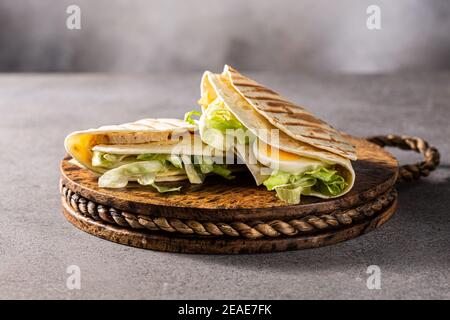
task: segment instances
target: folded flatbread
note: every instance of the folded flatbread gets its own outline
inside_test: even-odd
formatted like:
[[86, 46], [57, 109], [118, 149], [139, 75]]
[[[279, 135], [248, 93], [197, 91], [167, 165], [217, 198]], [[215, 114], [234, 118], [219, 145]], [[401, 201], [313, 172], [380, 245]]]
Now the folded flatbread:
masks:
[[299, 203], [301, 194], [325, 198], [339, 197], [348, 192], [354, 184], [355, 174], [350, 160], [356, 160], [356, 150], [341, 133], [309, 112], [304, 107], [296, 105], [272, 90], [244, 76], [229, 66], [225, 66], [223, 74], [216, 74], [206, 71], [202, 77], [200, 102], [202, 113], [198, 123], [200, 134], [204, 142], [218, 149], [226, 151], [231, 148], [242, 158], [253, 175], [258, 185], [262, 183], [270, 190], [276, 190], [279, 198], [290, 203]]
[[173, 119], [146, 119], [135, 122], [120, 125], [108, 126], [71, 133], [65, 138], [65, 146], [66, 150], [77, 164], [100, 175], [98, 186], [112, 188], [121, 188], [127, 186], [128, 182], [135, 181], [142, 185], [151, 185], [160, 192], [176, 191], [181, 187], [169, 188], [156, 185], [156, 182], [188, 180], [194, 184], [201, 184], [207, 174], [217, 174], [229, 179], [233, 178], [231, 173], [240, 169], [239, 165], [229, 166], [225, 163], [233, 163], [229, 154], [206, 145], [194, 132], [196, 127], [181, 120]]

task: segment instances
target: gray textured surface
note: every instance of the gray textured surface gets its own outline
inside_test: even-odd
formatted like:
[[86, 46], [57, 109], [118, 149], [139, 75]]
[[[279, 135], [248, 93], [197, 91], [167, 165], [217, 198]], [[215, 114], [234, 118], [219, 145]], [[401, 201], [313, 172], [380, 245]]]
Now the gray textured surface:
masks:
[[[449, 298], [450, 236], [450, 165], [448, 161], [450, 129], [450, 73], [428, 74], [414, 73], [390, 76], [286, 75], [255, 74], [256, 78], [309, 108], [338, 127], [358, 136], [389, 133], [420, 135], [438, 146], [442, 154], [442, 166], [428, 178], [418, 183], [399, 186], [400, 200], [398, 213], [382, 228], [364, 236], [338, 245], [311, 250], [262, 255], [230, 256], [188, 255], [154, 252], [123, 246], [100, 239], [80, 231], [68, 223], [61, 214], [58, 192], [59, 162], [64, 153], [63, 142], [64, 136], [73, 130], [134, 120], [145, 117], [181, 117], [184, 111], [192, 108], [197, 97], [200, 74], [137, 77], [90, 75], [0, 75], [0, 131], [2, 151], [0, 155], [1, 170], [0, 203], [0, 298], [299, 298]], [[366, 289], [366, 267], [373, 264], [379, 265], [382, 272], [382, 290]], [[66, 267], [72, 263], [81, 267], [81, 290], [69, 291], [66, 287]], [[396, 151], [401, 160], [417, 160], [418, 156]]]
[[[276, 72], [307, 69], [371, 72], [411, 69], [450, 69], [450, 2], [446, 0], [342, 0], [338, 1], [320, 0], [183, 0], [135, 0], [131, 1], [115, 0], [0, 0], [0, 71], [78, 71], [101, 72], [114, 71], [123, 72], [188, 71], [218, 68], [226, 61], [242, 70], [250, 70]], [[67, 30], [66, 25], [66, 8], [73, 3], [81, 8], [81, 30]], [[381, 30], [368, 30], [366, 25], [368, 5], [377, 4], [381, 10]]]

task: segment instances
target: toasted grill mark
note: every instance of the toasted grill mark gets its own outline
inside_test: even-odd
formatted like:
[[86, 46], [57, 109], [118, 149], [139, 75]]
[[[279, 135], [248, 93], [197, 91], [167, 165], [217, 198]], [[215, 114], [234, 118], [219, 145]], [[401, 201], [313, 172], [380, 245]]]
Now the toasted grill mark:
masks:
[[[291, 109], [287, 107], [283, 107], [267, 108], [260, 107], [260, 110], [267, 112], [278, 113], [285, 113], [290, 115], [290, 118], [301, 120], [307, 123], [328, 127], [329, 127], [326, 123], [319, 119], [306, 112], [299, 112], [296, 110], [294, 110], [298, 112], [295, 112]], [[289, 122], [295, 123], [297, 121], [291, 121], [291, 119], [287, 120]], [[302, 125], [305, 123], [298, 123]], [[301, 109], [299, 110], [303, 110], [305, 109]], [[282, 123], [286, 124], [286, 122]], [[329, 129], [332, 130], [332, 128]]]
[[[277, 93], [272, 90], [266, 88], [252, 80], [245, 77], [229, 66], [228, 70], [233, 83], [236, 87], [244, 96], [248, 100], [261, 112], [281, 129], [284, 126], [286, 130], [290, 131], [293, 137], [308, 139], [310, 144], [319, 148], [327, 150], [341, 155], [350, 156], [354, 155], [353, 147], [347, 143], [337, 130], [323, 121], [317, 118], [302, 107], [287, 101]], [[330, 142], [333, 146], [328, 146]]]
[[293, 118], [298, 119], [311, 123], [323, 125], [328, 126], [325, 122], [307, 113], [292, 113], [291, 116]]
[[301, 109], [305, 109], [303, 107], [299, 106], [287, 101], [280, 102], [268, 101], [266, 104], [269, 106], [275, 106], [273, 107], [280, 106], [286, 106], [293, 107]]
[[233, 83], [235, 86], [248, 87], [262, 87], [262, 86], [256, 83], [244, 82], [235, 82]]
[[302, 127], [302, 128], [312, 130], [316, 128], [318, 129], [322, 129], [322, 124], [310, 123], [299, 120], [281, 120], [276, 117], [273, 117], [273, 120], [276, 122], [285, 126], [289, 126]]
[[290, 120], [282, 122], [283, 125], [288, 126], [301, 126], [307, 128], [322, 128], [322, 125], [320, 124], [307, 122], [300, 120], [295, 121]]
[[247, 90], [247, 92], [258, 92], [262, 93], [262, 92], [275, 95], [279, 95], [276, 92], [270, 89], [269, 89], [262, 87], [255, 87], [255, 89], [253, 90]]
[[328, 128], [328, 125], [324, 122], [316, 118], [308, 113], [302, 112], [296, 112], [292, 111], [289, 107], [285, 107], [280, 105], [279, 107], [259, 107], [260, 110], [268, 113], [275, 114], [289, 114], [290, 119], [283, 120], [277, 119], [277, 122], [287, 126], [287, 125], [294, 126], [299, 126], [311, 128], [317, 128], [322, 129], [323, 127]]
[[334, 142], [337, 144], [333, 145], [333, 149], [336, 149], [340, 151], [345, 154], [348, 154], [348, 150], [350, 150], [351, 149], [345, 150], [339, 147], [340, 146], [342, 145], [340, 141], [336, 140], [334, 137], [330, 136], [328, 138], [315, 136], [308, 135], [310, 139], [315, 140], [325, 141], [330, 142]]
[[326, 136], [328, 137], [322, 137], [314, 135], [308, 134], [308, 136], [312, 139], [327, 141], [331, 141], [333, 142], [340, 143], [340, 141], [336, 140], [333, 136], [329, 135]]
[[279, 106], [281, 107], [261, 107], [259, 108], [260, 110], [265, 112], [278, 114], [285, 113], [290, 113], [290, 112], [287, 108], [283, 107]]
[[320, 134], [327, 135], [331, 137], [333, 136], [331, 135], [329, 130], [325, 130], [322, 128], [312, 128], [308, 131], [310, 131], [309, 135], [313, 136], [314, 138], [315, 136], [314, 132], [315, 133]]
[[[303, 127], [308, 128], [308, 133], [302, 135], [308, 137], [313, 140], [320, 141], [335, 142], [337, 145], [333, 146], [337, 149], [343, 153], [347, 155], [351, 148], [344, 150], [338, 147], [339, 144], [341, 146], [343, 142], [338, 140], [327, 131], [319, 127], [315, 127], [311, 125], [307, 125], [299, 124]], [[275, 121], [286, 126], [291, 124], [296, 125], [299, 123], [297, 122], [283, 122], [278, 119], [279, 118], [274, 118], [274, 122]], [[328, 137], [323, 137], [317, 136], [311, 132], [315, 132], [323, 134], [327, 136]]]
[[282, 102], [285, 103], [285, 99], [284, 101], [283, 99], [271, 96], [248, 96], [249, 99], [252, 99], [264, 101], [278, 102]]
[[[270, 89], [264, 87], [258, 84], [248, 83], [237, 82], [233, 85], [240, 87], [244, 87], [241, 89], [246, 91], [246, 93], [253, 92], [263, 92], [275, 95], [279, 95], [276, 92]], [[246, 89], [249, 88], [251, 89]]]

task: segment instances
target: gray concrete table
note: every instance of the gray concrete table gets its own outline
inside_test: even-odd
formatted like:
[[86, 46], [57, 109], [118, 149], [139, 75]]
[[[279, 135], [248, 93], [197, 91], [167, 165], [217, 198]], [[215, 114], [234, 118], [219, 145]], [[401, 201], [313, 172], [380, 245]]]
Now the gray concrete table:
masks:
[[[333, 246], [309, 250], [273, 254], [234, 256], [189, 255], [146, 251], [105, 241], [78, 230], [62, 217], [58, 190], [59, 162], [64, 153], [63, 142], [65, 135], [74, 130], [131, 121], [146, 117], [182, 117], [184, 111], [192, 109], [199, 94], [200, 74], [135, 76], [101, 75], [0, 75], [0, 178], [0, 298], [201, 298], [249, 299], [358, 298], [369, 299], [392, 298], [450, 298], [449, 279], [450, 255], [450, 164], [447, 156], [450, 150], [450, 73], [411, 73], [398, 75], [288, 75], [254, 74], [255, 78], [304, 105], [337, 127], [357, 136], [391, 133], [417, 135], [435, 144], [442, 152], [442, 165], [432, 176], [420, 182], [399, 186], [399, 210], [392, 220], [378, 230], [356, 239]], [[68, 265], [78, 265], [81, 271], [81, 290], [69, 290], [66, 286]], [[369, 290], [366, 285], [367, 269], [371, 265], [378, 265], [381, 271], [381, 290]], [[418, 155], [394, 151], [401, 161], [420, 159]]]

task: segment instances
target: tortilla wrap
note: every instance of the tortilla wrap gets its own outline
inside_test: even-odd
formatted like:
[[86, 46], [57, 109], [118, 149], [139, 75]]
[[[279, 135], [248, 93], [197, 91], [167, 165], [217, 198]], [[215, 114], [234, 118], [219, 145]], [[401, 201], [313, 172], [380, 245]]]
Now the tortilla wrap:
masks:
[[[340, 133], [312, 115], [308, 118], [314, 117], [314, 123], [321, 123], [322, 130], [326, 131], [329, 135], [333, 134], [334, 138], [329, 140], [313, 139], [311, 128], [306, 125], [302, 127], [295, 117], [296, 114], [306, 114], [302, 109], [294, 115], [295, 125], [285, 125], [290, 123], [288, 118], [289, 113], [283, 113], [283, 129], [279, 126], [275, 126], [273, 122], [280, 123], [274, 120], [279, 118], [272, 117], [272, 123], [268, 118], [269, 112], [261, 106], [259, 110], [251, 102], [256, 102], [254, 98], [250, 99], [249, 93], [245, 90], [247, 99], [243, 95], [236, 87], [236, 83], [243, 87], [244, 77], [236, 77], [237, 71], [234, 71], [234, 86], [230, 74], [230, 67], [226, 66], [223, 74], [216, 74], [206, 71], [202, 78], [201, 89], [202, 105], [212, 103], [216, 98], [220, 98], [228, 109], [249, 131], [266, 144], [290, 153], [309, 158], [321, 160], [325, 163], [336, 164], [347, 182], [347, 186], [344, 191], [335, 197], [341, 196], [349, 191], [353, 186], [355, 178], [355, 173], [349, 158], [356, 159], [353, 148]], [[264, 167], [259, 163], [247, 165], [258, 185], [264, 178], [256, 169]], [[234, 150], [248, 164], [242, 145]], [[329, 196], [318, 194], [312, 195], [323, 198], [330, 198]], [[248, 78], [248, 83], [258, 85]], [[258, 101], [259, 107], [263, 104]], [[294, 132], [289, 130], [295, 128]], [[343, 157], [344, 153], [348, 158]], [[288, 108], [293, 108], [290, 104]], [[236, 82], [237, 78], [240, 82]]]
[[[97, 129], [92, 129], [74, 132], [68, 135], [65, 140], [65, 148], [68, 154], [72, 156], [72, 161], [79, 166], [90, 170], [99, 175], [104, 173], [110, 169], [92, 165], [92, 158], [95, 151], [109, 154], [124, 155], [157, 154], [165, 154], [206, 156], [218, 159], [220, 158], [223, 163], [234, 163], [233, 160], [227, 159], [230, 155], [204, 144], [198, 136], [194, 134], [195, 126], [178, 119], [145, 119], [131, 123], [109, 126], [103, 126]], [[167, 181], [175, 181], [184, 180], [188, 178], [183, 169], [160, 173], [155, 179], [156, 182]]]
[[356, 160], [356, 155], [355, 148], [345, 139], [341, 133], [302, 107], [291, 102], [274, 91], [241, 74], [231, 67], [226, 65], [222, 74], [222, 76], [227, 78], [233, 87], [255, 110], [273, 125], [288, 135], [299, 141], [304, 142], [317, 148], [325, 150], [351, 160]]

